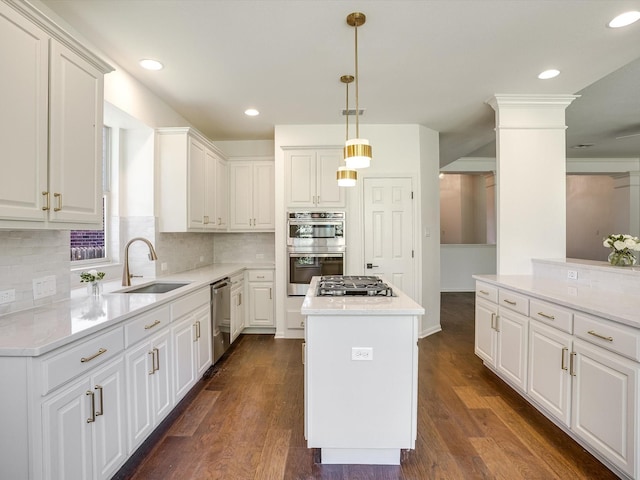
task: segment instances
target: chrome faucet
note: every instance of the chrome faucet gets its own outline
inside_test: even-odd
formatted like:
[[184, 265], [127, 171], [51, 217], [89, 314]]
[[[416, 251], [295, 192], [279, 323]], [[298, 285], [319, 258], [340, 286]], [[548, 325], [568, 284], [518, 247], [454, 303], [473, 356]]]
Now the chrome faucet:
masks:
[[130, 274], [129, 267], [129, 262], [128, 253], [129, 247], [133, 242], [138, 241], [142, 241], [148, 245], [149, 251], [149, 259], [154, 262], [158, 258], [153, 246], [150, 241], [142, 237], [135, 237], [128, 242], [125, 247], [124, 252], [124, 265], [122, 282], [122, 286], [130, 286], [131, 282], [130, 280], [133, 275]]

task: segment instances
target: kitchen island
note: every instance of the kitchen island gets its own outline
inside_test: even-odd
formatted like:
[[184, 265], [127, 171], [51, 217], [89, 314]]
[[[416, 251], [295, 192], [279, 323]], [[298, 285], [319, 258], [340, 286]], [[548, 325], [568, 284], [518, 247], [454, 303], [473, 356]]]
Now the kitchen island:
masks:
[[300, 312], [306, 316], [305, 329], [305, 435], [309, 448], [320, 448], [321, 462], [331, 464], [400, 464], [400, 450], [415, 448], [417, 424], [418, 349], [417, 345], [419, 321], [424, 309], [401, 291], [391, 285], [394, 296], [317, 296], [319, 277], [313, 277]]

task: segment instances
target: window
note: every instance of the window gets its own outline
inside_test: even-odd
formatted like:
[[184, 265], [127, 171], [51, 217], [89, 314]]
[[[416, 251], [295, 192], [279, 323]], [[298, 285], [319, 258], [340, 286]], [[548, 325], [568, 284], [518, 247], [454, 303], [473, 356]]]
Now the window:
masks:
[[108, 223], [107, 206], [109, 205], [110, 179], [111, 147], [111, 129], [107, 126], [103, 126], [103, 156], [102, 168], [103, 188], [102, 209], [103, 215], [102, 230], [72, 230], [70, 233], [70, 258], [72, 262], [94, 263], [97, 261], [105, 261], [110, 258], [107, 251]]

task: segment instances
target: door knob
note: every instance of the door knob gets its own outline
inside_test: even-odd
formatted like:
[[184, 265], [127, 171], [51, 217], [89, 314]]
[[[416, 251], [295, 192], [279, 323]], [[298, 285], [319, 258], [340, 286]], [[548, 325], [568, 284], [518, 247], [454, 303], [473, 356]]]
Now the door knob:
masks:
[[367, 263], [366, 266], [367, 269], [377, 268], [379, 267], [378, 265], [374, 265], [371, 263]]

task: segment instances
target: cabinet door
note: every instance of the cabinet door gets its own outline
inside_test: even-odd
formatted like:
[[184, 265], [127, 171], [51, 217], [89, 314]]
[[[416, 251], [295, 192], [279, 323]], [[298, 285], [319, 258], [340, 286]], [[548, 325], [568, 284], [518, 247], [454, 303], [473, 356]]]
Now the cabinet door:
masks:
[[205, 220], [205, 188], [206, 164], [207, 162], [205, 146], [199, 141], [192, 137], [188, 137], [188, 181], [189, 185], [188, 192], [188, 208], [189, 228], [194, 229], [203, 229]]
[[152, 385], [150, 380], [153, 368], [153, 353], [149, 342], [144, 342], [136, 347], [128, 350], [125, 356], [125, 361], [127, 376], [128, 426], [129, 454], [133, 452], [151, 432], [154, 427], [152, 408]]
[[499, 313], [496, 324], [497, 334], [497, 345], [496, 368], [500, 372], [517, 388], [526, 393], [528, 338], [528, 317], [507, 310], [499, 307], [498, 313]]
[[274, 327], [273, 314], [273, 283], [249, 283], [249, 326], [263, 326]]
[[275, 229], [275, 197], [274, 184], [275, 180], [274, 173], [274, 166], [273, 162], [256, 162], [253, 167], [253, 227], [262, 230]]
[[194, 315], [194, 321], [196, 324], [196, 334], [197, 338], [196, 353], [196, 364], [197, 378], [200, 378], [212, 363], [212, 353], [211, 318], [209, 304], [197, 311]]
[[124, 392], [125, 386], [124, 359], [120, 357], [115, 361], [100, 369], [92, 377], [92, 388], [95, 395], [96, 422], [94, 424], [93, 450], [94, 464], [94, 478], [99, 480], [110, 479], [127, 457], [126, 444], [126, 413]]
[[345, 207], [345, 189], [338, 186], [336, 178], [336, 172], [339, 167], [343, 165], [343, 152], [339, 149], [329, 149], [327, 150], [319, 150], [317, 153], [317, 173], [316, 201], [318, 206], [329, 207]]
[[172, 348], [170, 331], [167, 328], [167, 331], [158, 335], [151, 340], [151, 352], [155, 352], [155, 357], [156, 367], [155, 372], [151, 376], [153, 404], [152, 409], [154, 425], [158, 425], [163, 418], [173, 409], [172, 380]]
[[637, 394], [638, 364], [615, 354], [577, 339], [573, 341], [575, 355], [573, 368], [572, 405], [572, 413], [571, 426], [572, 430], [600, 452], [605, 457], [623, 471], [633, 477], [638, 474], [635, 470], [637, 450], [636, 435], [638, 427]]
[[250, 163], [235, 163], [231, 162], [229, 166], [229, 175], [231, 199], [230, 207], [229, 230], [248, 230], [253, 228], [253, 203], [252, 178], [253, 170]]
[[529, 338], [528, 383], [528, 395], [544, 408], [548, 412], [569, 427], [570, 424], [571, 388], [571, 377], [569, 373], [569, 356], [572, 345], [572, 336], [533, 320], [530, 321]]
[[239, 287], [231, 291], [230, 297], [231, 307], [231, 326], [230, 342], [232, 343], [239, 335], [245, 327], [245, 320], [243, 294], [243, 288]]
[[92, 426], [96, 419], [92, 410], [92, 397], [95, 401], [95, 394], [90, 378], [64, 388], [50, 399], [45, 402], [42, 407], [43, 437], [43, 448], [44, 478], [54, 480], [81, 479], [88, 479], [93, 478], [92, 456]]
[[0, 76], [0, 141], [2, 151], [4, 172], [0, 177], [0, 219], [42, 221], [46, 220], [46, 212], [40, 208], [44, 205], [42, 192], [47, 191], [48, 93], [48, 35], [4, 3], [0, 3], [0, 63], [5, 74]]
[[216, 180], [215, 194], [216, 198], [216, 215], [215, 222], [218, 230], [226, 230], [228, 223], [228, 202], [229, 186], [228, 165], [226, 161], [220, 158], [216, 158], [216, 172], [215, 176]]
[[189, 390], [195, 384], [196, 378], [196, 374], [194, 362], [195, 352], [195, 330], [193, 318], [188, 316], [177, 324], [172, 330], [174, 357], [174, 382], [175, 402], [177, 403]]
[[203, 198], [204, 212], [203, 210], [204, 220], [204, 228], [207, 230], [217, 230], [216, 205], [216, 166], [218, 158], [211, 150], [207, 149], [205, 151], [204, 175], [203, 179], [204, 185]]
[[51, 204], [49, 220], [53, 222], [70, 222], [87, 224], [102, 225], [102, 167], [103, 74], [66, 47], [52, 40], [51, 45], [50, 78], [50, 106], [49, 119], [50, 123], [49, 152], [49, 189]]
[[478, 298], [476, 298], [475, 313], [475, 352], [482, 360], [490, 365], [494, 366], [496, 358], [496, 333], [494, 326], [496, 322], [497, 310], [497, 305]]
[[315, 151], [311, 150], [303, 150], [299, 151], [289, 151], [285, 152], [285, 171], [287, 202], [287, 206], [294, 207], [312, 207], [316, 205], [316, 170]]

